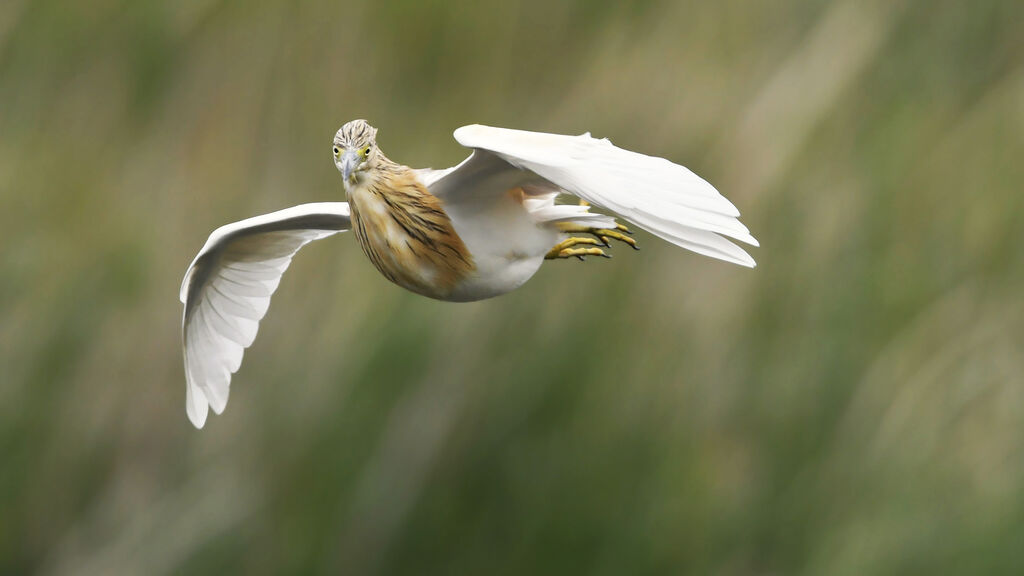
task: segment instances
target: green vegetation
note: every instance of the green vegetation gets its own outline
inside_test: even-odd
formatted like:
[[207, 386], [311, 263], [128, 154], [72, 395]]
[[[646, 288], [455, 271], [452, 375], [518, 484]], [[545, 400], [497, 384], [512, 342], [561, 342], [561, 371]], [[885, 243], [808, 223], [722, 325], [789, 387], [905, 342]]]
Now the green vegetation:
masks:
[[[763, 2], [388, 2], [189, 0], [173, 2], [4, 0], [0, 16], [0, 574], [829, 574], [1021, 574], [1024, 567], [1024, 5], [1018, 0], [866, 0]], [[466, 122], [609, 137], [621, 146], [670, 158], [693, 168], [735, 202], [761, 245], [753, 271], [695, 256], [640, 234], [642, 252], [617, 249], [613, 261], [551, 262], [526, 287], [496, 300], [456, 306], [419, 298], [385, 282], [348, 236], [310, 246], [295, 260], [238, 375], [227, 412], [196, 432], [185, 417], [177, 293], [181, 275], [209, 232], [220, 224], [303, 202], [342, 199], [342, 183], [330, 160], [331, 137], [340, 124], [358, 116], [372, 121], [389, 156], [414, 166], [448, 167], [465, 155], [449, 134]]]

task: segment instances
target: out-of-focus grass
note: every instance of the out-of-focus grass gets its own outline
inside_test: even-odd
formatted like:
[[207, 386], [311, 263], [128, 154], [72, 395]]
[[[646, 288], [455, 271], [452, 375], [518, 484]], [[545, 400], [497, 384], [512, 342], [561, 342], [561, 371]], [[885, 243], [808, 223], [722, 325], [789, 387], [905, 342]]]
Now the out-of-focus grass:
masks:
[[[1019, 574], [1024, 566], [1024, 255], [1020, 232], [1024, 227], [1024, 51], [1020, 2], [652, 2], [637, 6], [607, 2], [407, 2], [71, 2], [8, 0], [0, 12], [0, 573], [415, 573]], [[641, 235], [642, 252], [618, 251], [612, 262], [552, 263], [521, 290], [499, 299], [462, 306], [432, 302], [386, 284], [347, 236], [308, 247], [288, 273], [238, 376], [228, 411], [197, 433], [185, 420], [176, 292], [181, 273], [210, 230], [222, 223], [301, 202], [341, 198], [343, 191], [326, 153], [333, 130], [355, 116], [372, 120], [390, 157], [417, 166], [447, 166], [463, 157], [449, 130], [468, 122], [609, 136], [619, 145], [686, 163], [736, 201], [761, 245], [752, 272], [700, 258]]]

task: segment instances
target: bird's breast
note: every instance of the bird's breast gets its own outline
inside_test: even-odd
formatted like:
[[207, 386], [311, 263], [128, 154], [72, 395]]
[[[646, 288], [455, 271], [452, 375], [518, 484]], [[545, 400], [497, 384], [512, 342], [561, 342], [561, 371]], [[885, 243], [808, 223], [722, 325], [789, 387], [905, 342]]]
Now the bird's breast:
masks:
[[473, 258], [454, 229], [439, 200], [430, 194], [414, 176], [407, 178], [393, 178], [354, 187], [348, 192], [354, 233], [363, 251], [377, 269], [389, 280], [413, 292], [437, 299], [447, 300], [459, 282], [474, 270]]

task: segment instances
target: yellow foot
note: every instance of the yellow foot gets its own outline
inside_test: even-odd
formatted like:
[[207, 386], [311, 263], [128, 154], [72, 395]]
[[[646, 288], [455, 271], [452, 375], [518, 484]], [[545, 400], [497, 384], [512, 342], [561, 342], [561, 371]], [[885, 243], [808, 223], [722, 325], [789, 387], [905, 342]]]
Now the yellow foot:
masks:
[[605, 246], [610, 246], [610, 240], [614, 239], [624, 243], [630, 246], [635, 250], [639, 250], [636, 240], [627, 235], [630, 232], [624, 226], [620, 225], [616, 228], [625, 230], [626, 234], [624, 234], [618, 230], [600, 229], [594, 229], [591, 233], [598, 237], [603, 241]]
[[575, 256], [582, 261], [586, 255], [609, 257], [601, 248], [574, 248], [575, 245], [584, 245], [598, 246], [602, 244], [593, 238], [577, 237], [570, 237], [559, 243], [548, 252], [544, 259], [563, 259]]
[[607, 254], [600, 248], [568, 248], [560, 250], [557, 254], [552, 255], [551, 253], [544, 258], [549, 259], [567, 259], [573, 257], [575, 257], [583, 261], [585, 256], [599, 256], [607, 258], [611, 258], [611, 255]]
[[611, 248], [611, 239], [617, 240], [626, 244], [637, 250], [639, 250], [636, 240], [627, 235], [633, 234], [627, 227], [621, 224], [617, 224], [615, 229], [590, 228], [573, 224], [560, 224], [559, 229], [564, 232], [569, 233], [583, 233], [592, 235], [601, 241], [601, 245]]
[[611, 257], [599, 248], [573, 248], [573, 246], [585, 245], [594, 246], [599, 246], [602, 244], [592, 238], [570, 237], [560, 242], [545, 255], [545, 259], [552, 260], [556, 258], [570, 258], [574, 256], [584, 260], [584, 256], [603, 256], [607, 258]]

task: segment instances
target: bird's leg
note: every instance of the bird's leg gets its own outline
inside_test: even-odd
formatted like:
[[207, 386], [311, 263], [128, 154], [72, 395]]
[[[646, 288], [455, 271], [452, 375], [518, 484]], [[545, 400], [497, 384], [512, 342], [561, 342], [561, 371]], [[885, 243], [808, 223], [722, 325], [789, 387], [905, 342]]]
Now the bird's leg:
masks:
[[574, 248], [578, 245], [585, 245], [598, 246], [602, 244], [593, 238], [581, 237], [570, 237], [555, 245], [546, 255], [544, 259], [564, 259], [576, 257], [582, 260], [589, 255], [596, 256], [611, 257], [600, 248]]
[[[569, 224], [563, 224], [559, 226], [563, 232], [579, 232], [591, 234], [600, 239], [605, 247], [610, 247], [610, 239], [616, 239], [629, 245], [636, 250], [640, 250], [635, 240], [623, 234], [633, 235], [629, 228], [622, 224], [616, 223], [616, 230], [592, 228]], [[579, 206], [590, 206], [590, 203], [581, 198], [579, 201]]]
[[621, 224], [617, 224], [615, 229], [592, 228], [569, 223], [560, 223], [556, 226], [564, 233], [578, 233], [589, 234], [597, 238], [604, 247], [610, 247], [610, 240], [614, 239], [624, 243], [630, 246], [636, 250], [639, 250], [636, 240], [630, 237], [631, 231], [625, 226]]
[[[629, 236], [633, 233], [624, 225], [616, 223], [616, 229], [593, 228], [571, 223], [560, 223], [555, 224], [561, 232], [568, 234], [576, 233], [592, 235], [594, 238], [571, 236], [554, 247], [544, 258], [548, 259], [569, 258], [574, 256], [583, 261], [585, 255], [597, 255], [610, 258], [601, 248], [574, 248], [572, 247], [581, 244], [611, 248], [611, 238], [620, 241], [639, 251], [638, 243]], [[589, 203], [580, 198], [579, 205], [589, 207]]]

